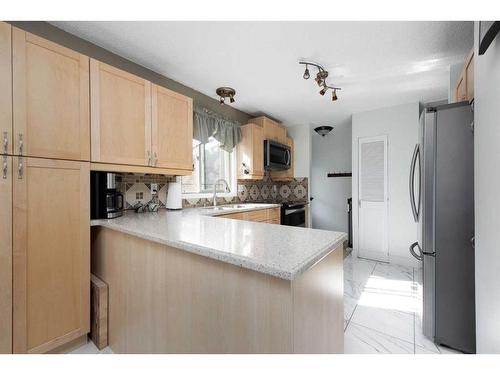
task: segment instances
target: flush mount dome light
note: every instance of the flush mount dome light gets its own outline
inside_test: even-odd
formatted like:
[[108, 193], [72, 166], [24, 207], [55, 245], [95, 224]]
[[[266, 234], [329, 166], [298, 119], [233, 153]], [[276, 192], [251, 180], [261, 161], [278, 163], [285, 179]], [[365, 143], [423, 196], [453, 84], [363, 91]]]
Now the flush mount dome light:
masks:
[[319, 126], [315, 128], [314, 127], [315, 132], [316, 132], [320, 135], [324, 137], [325, 136], [333, 130], [333, 127], [331, 126]]
[[230, 103], [234, 103], [235, 101], [234, 96], [236, 95], [236, 91], [233, 88], [229, 87], [220, 87], [216, 89], [216, 93], [219, 97], [219, 101], [221, 105], [225, 104], [225, 99], [228, 98], [230, 99]]

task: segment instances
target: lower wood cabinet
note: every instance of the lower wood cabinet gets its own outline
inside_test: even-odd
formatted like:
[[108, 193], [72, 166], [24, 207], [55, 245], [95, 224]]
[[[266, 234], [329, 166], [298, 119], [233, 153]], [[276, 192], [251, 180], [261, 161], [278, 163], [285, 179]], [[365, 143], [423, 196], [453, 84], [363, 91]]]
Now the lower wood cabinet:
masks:
[[239, 212], [222, 215], [218, 215], [217, 217], [222, 217], [230, 219], [244, 220], [249, 221], [262, 222], [276, 224], [281, 224], [281, 212], [279, 207], [276, 208], [264, 209], [242, 212]]
[[[8, 176], [12, 178], [12, 219], [14, 228], [12, 245], [13, 265], [12, 291], [13, 303], [13, 353], [44, 353], [75, 339], [89, 332], [90, 246], [90, 215], [89, 211], [90, 163], [83, 162], [13, 157], [14, 174]], [[8, 195], [8, 187], [2, 190], [3, 195]]]
[[12, 211], [8, 208], [12, 207], [12, 157], [0, 155], [1, 170], [0, 175], [0, 200], [2, 209], [0, 211], [0, 354], [5, 354], [12, 353]]

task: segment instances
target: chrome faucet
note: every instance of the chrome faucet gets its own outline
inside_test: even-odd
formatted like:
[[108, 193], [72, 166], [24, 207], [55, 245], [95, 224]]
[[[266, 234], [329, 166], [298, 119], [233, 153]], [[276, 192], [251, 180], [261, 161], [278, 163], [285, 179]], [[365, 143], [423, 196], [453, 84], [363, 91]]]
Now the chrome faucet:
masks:
[[228, 182], [224, 179], [219, 179], [214, 183], [213, 200], [213, 206], [216, 207], [217, 205], [217, 199], [216, 201], [217, 195], [216, 197], [217, 191], [217, 186], [220, 185], [221, 182], [225, 184], [225, 188], [226, 192], [230, 193], [230, 190]]

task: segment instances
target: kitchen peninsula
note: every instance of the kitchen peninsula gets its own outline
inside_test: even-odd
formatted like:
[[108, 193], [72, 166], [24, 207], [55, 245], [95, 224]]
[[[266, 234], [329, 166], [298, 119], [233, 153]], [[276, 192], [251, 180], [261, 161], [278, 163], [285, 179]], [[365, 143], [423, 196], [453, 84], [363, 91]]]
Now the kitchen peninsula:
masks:
[[109, 345], [115, 353], [343, 353], [343, 242], [347, 236], [343, 233], [302, 228], [227, 218], [222, 215], [246, 212], [257, 212], [273, 208], [277, 205], [251, 204], [230, 207], [185, 209], [181, 211], [164, 211], [142, 214], [128, 213], [117, 219], [92, 221], [92, 272], [109, 285]]

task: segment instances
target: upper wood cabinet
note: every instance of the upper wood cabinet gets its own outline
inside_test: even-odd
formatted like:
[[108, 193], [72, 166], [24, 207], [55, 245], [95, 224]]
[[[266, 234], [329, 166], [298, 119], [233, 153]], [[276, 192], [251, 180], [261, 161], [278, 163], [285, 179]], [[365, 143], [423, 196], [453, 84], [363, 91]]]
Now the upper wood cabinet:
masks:
[[193, 99], [154, 84], [152, 86], [152, 142], [153, 162], [155, 167], [193, 170], [192, 153], [193, 125]]
[[263, 155], [264, 151], [264, 131], [262, 126], [252, 123], [241, 126], [242, 137], [241, 141], [237, 146], [237, 179], [250, 179], [254, 180], [263, 178], [264, 174], [264, 159]]
[[0, 86], [1, 90], [0, 95], [0, 154], [12, 154], [12, 79], [11, 30], [11, 26], [4, 22], [0, 22]]
[[97, 162], [146, 166], [150, 166], [152, 161], [151, 148], [151, 83], [144, 79], [91, 58], [90, 65], [91, 112], [91, 135], [92, 155], [91, 160]]
[[472, 49], [467, 57], [462, 71], [456, 83], [454, 95], [454, 102], [465, 101], [471, 101], [474, 97], [474, 52]]
[[264, 140], [271, 140], [279, 143], [286, 144], [287, 132], [286, 127], [279, 123], [266, 117], [262, 116], [249, 121], [263, 127], [264, 135]]
[[12, 160], [11, 156], [2, 155], [0, 158], [1, 167], [0, 172], [0, 200], [2, 208], [0, 211], [0, 354], [7, 354], [12, 353]]
[[16, 28], [12, 28], [13, 74], [13, 141], [12, 154], [75, 160], [89, 160], [90, 155], [89, 96], [89, 58], [81, 54]]
[[89, 162], [84, 162], [14, 157], [15, 175], [13, 179], [13, 206], [12, 217], [15, 230], [13, 236], [13, 353], [37, 353], [46, 352], [82, 336], [89, 332], [90, 246], [90, 195], [89, 191], [90, 181]]
[[[154, 84], [144, 79], [91, 58], [90, 65], [91, 107], [91, 131], [92, 161], [101, 163], [160, 168], [164, 173], [167, 168], [175, 174], [189, 173], [192, 169], [193, 106], [192, 99]], [[151, 170], [143, 171], [151, 174]]]

